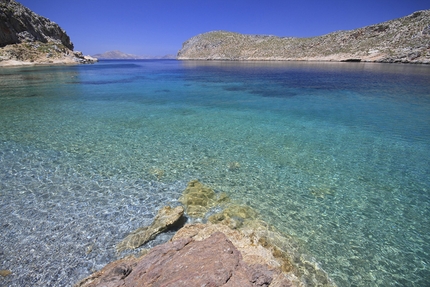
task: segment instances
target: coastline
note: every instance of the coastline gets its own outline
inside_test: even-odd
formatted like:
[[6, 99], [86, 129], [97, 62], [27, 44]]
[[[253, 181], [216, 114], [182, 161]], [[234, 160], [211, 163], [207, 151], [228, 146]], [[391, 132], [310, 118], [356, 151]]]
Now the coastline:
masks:
[[54, 42], [45, 43], [37, 42], [32, 43], [27, 43], [11, 44], [0, 48], [0, 67], [28, 66], [55, 65], [91, 64], [96, 62], [99, 60], [90, 56], [85, 56], [81, 51], [73, 51], [62, 45]]
[[37, 66], [41, 66], [64, 65], [73, 65], [88, 64], [92, 64], [98, 62], [98, 59], [88, 56], [84, 56], [79, 58], [77, 57], [65, 56], [64, 58], [44, 60], [40, 61], [25, 61], [27, 60], [22, 61], [14, 59], [0, 60], [0, 68], [5, 67], [20, 67]]
[[[430, 61], [392, 61], [357, 59], [349, 58], [351, 59], [317, 58], [305, 59], [301, 58], [293, 59], [265, 58], [241, 59], [227, 59], [219, 58], [221, 59], [192, 58], [187, 59], [170, 59], [184, 62], [189, 61], [208, 61], [243, 62], [290, 62], [331, 63], [374, 63], [397, 64], [427, 65], [430, 65]], [[73, 59], [65, 59], [36, 62], [12, 60], [6, 60], [0, 61], [0, 68], [17, 67], [44, 66], [78, 65], [85, 64], [93, 64], [100, 61], [119, 60], [125, 60], [123, 59], [96, 59], [83, 62]]]
[[68, 60], [57, 60], [46, 62], [34, 62], [24, 61], [10, 60], [0, 61], [0, 68], [5, 67], [21, 67], [38, 66], [42, 66], [63, 65], [78, 65], [82, 63], [76, 62], [77, 61], [66, 59]]
[[378, 63], [399, 64], [430, 65], [430, 59], [424, 60], [395, 59], [387, 60], [384, 56], [363, 57], [359, 57], [351, 55], [350, 57], [345, 56], [329, 55], [331, 56], [319, 57], [290, 58], [276, 57], [259, 57], [237, 58], [233, 59], [224, 57], [178, 57], [177, 60], [182, 61], [220, 61], [245, 62], [247, 61], [252, 62], [256, 61], [291, 62], [321, 62], [354, 63]]

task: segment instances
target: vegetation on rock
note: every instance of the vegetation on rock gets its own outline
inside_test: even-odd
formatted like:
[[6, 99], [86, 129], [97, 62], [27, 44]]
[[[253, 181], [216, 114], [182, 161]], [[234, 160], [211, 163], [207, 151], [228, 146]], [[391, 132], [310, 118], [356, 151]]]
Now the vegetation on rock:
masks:
[[91, 63], [97, 60], [91, 57], [84, 56], [79, 52], [73, 52], [74, 46], [66, 32], [60, 26], [46, 18], [38, 15], [14, 0], [0, 0], [0, 66], [22, 64], [40, 64], [63, 63]]
[[405, 17], [349, 31], [339, 31], [317, 37], [307, 38], [284, 37], [255, 35], [247, 35], [224, 31], [214, 31], [198, 35], [185, 42], [177, 57], [181, 60], [281, 60], [348, 61], [392, 62], [413, 63], [430, 63], [430, 10], [422, 10]]

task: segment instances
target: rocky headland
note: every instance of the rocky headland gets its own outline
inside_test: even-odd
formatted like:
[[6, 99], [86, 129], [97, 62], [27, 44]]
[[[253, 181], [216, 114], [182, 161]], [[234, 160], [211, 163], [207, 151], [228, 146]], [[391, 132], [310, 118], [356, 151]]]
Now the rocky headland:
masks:
[[[236, 286], [240, 287], [263, 286], [271, 287], [306, 286], [336, 286], [323, 270], [315, 262], [307, 260], [297, 251], [291, 240], [260, 219], [258, 215], [252, 208], [234, 203], [225, 193], [219, 193], [195, 180], [190, 182], [179, 200], [183, 204], [174, 208], [167, 206], [160, 209], [152, 224], [133, 231], [115, 246], [119, 255], [128, 250], [134, 250], [153, 239], [161, 232], [171, 229], [178, 230], [169, 242], [156, 246], [149, 250], [143, 249], [137, 254], [124, 257], [107, 265], [102, 269], [77, 283], [74, 287], [167, 286]], [[184, 225], [186, 218], [188, 222]]]
[[0, 0], [0, 66], [26, 65], [47, 64], [65, 64], [92, 63], [98, 60], [89, 56], [84, 56], [80, 51], [73, 51], [74, 47], [69, 37], [66, 33], [60, 26], [46, 18], [38, 15], [14, 0]]
[[216, 31], [205, 33], [195, 36], [183, 43], [182, 49], [177, 53], [177, 59], [182, 60], [278, 60], [311, 61], [346, 61], [357, 62], [361, 61], [372, 62], [403, 63], [415, 63], [430, 64], [430, 10], [422, 10], [401, 18], [349, 31], [339, 31], [320, 36], [308, 38], [284, 37], [257, 35], [247, 35], [224, 31]]

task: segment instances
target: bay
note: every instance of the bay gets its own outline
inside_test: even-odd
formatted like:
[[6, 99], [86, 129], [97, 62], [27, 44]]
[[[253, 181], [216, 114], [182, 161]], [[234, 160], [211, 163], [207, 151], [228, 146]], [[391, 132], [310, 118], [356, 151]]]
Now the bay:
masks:
[[[80, 66], [5, 68], [0, 70], [0, 190], [2, 269], [18, 270], [23, 274], [6, 277], [8, 285], [68, 286], [115, 257], [112, 246], [132, 230], [151, 220], [160, 206], [176, 203], [187, 182], [195, 178], [259, 212], [262, 218], [292, 239], [306, 262], [319, 266], [340, 286], [425, 286], [430, 276], [430, 159], [430, 67], [417, 65], [354, 63], [173, 61], [169, 60], [103, 61], [94, 65]], [[34, 271], [37, 265], [44, 266], [43, 270]], [[67, 253], [83, 255], [65, 257]], [[56, 249], [57, 255], [46, 255]], [[41, 264], [41, 258], [50, 262]]]

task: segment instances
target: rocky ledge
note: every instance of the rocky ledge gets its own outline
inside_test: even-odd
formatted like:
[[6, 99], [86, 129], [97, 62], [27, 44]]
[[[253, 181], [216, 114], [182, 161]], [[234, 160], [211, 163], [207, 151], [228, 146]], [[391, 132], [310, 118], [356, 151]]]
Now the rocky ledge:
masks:
[[[185, 206], [165, 207], [160, 210], [150, 226], [140, 228], [130, 233], [117, 247], [119, 254], [127, 249], [135, 249], [162, 232], [170, 228], [179, 229], [169, 242], [141, 252], [137, 257], [131, 255], [113, 262], [76, 284], [75, 287], [176, 286], [236, 286], [240, 287], [263, 286], [277, 287], [298, 286], [336, 286], [327, 275], [316, 263], [307, 260], [293, 248], [289, 239], [258, 218], [258, 214], [249, 207], [233, 203], [226, 194], [218, 193], [197, 181], [191, 181], [179, 201]], [[206, 221], [206, 223], [191, 223], [184, 225], [185, 214], [191, 220]]]
[[361, 61], [374, 62], [419, 63], [430, 64], [430, 10], [422, 10], [405, 17], [349, 31], [339, 31], [318, 37], [306, 38], [283, 37], [256, 35], [247, 35], [223, 31], [210, 32], [198, 35], [185, 42], [176, 57], [181, 60], [291, 60], [314, 61], [346, 61], [357, 62]]
[[0, 0], [0, 66], [24, 65], [47, 64], [66, 64], [89, 63], [93, 63], [98, 60], [88, 56], [84, 56], [81, 52], [73, 51], [74, 47], [68, 35], [60, 26], [46, 18], [38, 15], [14, 0]]
[[245, 262], [242, 255], [229, 238], [223, 232], [215, 232], [205, 239], [201, 240], [196, 240], [190, 237], [181, 238], [155, 247], [142, 258], [129, 257], [109, 264], [102, 270], [94, 274], [76, 286], [84, 287], [97, 286], [113, 287], [125, 286], [129, 287], [136, 286], [234, 286], [242, 287], [255, 286], [293, 286], [291, 281], [277, 269], [269, 269], [268, 265], [254, 264], [249, 264]]

